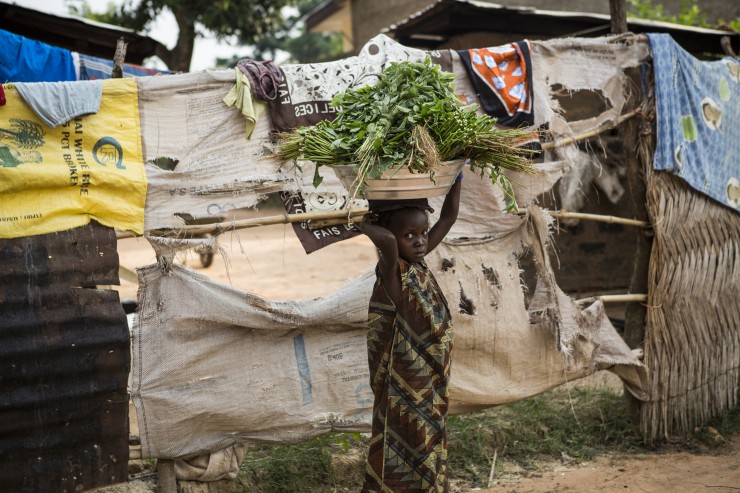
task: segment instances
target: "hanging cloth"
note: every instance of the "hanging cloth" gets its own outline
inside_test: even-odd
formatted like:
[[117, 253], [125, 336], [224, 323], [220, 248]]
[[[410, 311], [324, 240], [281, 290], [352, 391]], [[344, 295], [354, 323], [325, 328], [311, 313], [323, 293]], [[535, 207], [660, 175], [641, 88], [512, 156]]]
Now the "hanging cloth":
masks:
[[531, 63], [529, 42], [525, 40], [496, 47], [463, 50], [458, 51], [474, 87], [479, 96], [480, 104], [484, 111], [491, 116], [497, 118], [497, 123], [503, 126], [512, 127], [533, 126], [534, 122]]

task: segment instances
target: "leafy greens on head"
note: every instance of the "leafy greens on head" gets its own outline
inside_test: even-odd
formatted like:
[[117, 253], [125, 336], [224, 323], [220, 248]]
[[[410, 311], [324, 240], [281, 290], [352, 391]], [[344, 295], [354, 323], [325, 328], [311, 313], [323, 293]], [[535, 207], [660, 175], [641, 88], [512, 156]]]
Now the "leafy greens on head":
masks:
[[351, 164], [357, 166], [359, 188], [361, 192], [367, 178], [377, 179], [386, 171], [399, 167], [406, 167], [413, 173], [429, 173], [432, 179], [435, 170], [445, 162], [458, 159], [470, 159], [471, 170], [489, 178], [505, 192], [508, 211], [517, 208], [511, 184], [500, 169], [532, 173], [530, 161], [531, 151], [516, 146], [531, 132], [519, 129], [498, 129], [494, 118], [478, 114], [478, 105], [463, 106], [454, 93], [454, 74], [444, 72], [428, 58], [423, 62], [392, 62], [380, 75], [377, 84], [346, 91], [335, 96], [331, 104], [338, 109], [335, 119], [321, 121], [316, 126], [299, 128], [296, 132], [280, 135], [282, 142], [278, 154], [285, 161], [309, 160], [316, 163], [315, 187], [322, 181], [318, 167]]

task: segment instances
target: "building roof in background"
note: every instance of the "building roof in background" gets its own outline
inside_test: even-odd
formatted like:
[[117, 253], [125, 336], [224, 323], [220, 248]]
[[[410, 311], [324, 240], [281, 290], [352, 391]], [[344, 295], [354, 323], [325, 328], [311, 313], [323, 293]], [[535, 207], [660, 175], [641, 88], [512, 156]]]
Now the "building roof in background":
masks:
[[318, 5], [307, 13], [305, 15], [303, 19], [308, 30], [310, 30], [332, 15], [339, 11], [346, 0], [326, 0]]
[[[529, 7], [506, 6], [474, 0], [439, 0], [428, 7], [382, 30], [404, 45], [430, 49], [439, 47], [448, 40], [456, 36], [474, 32], [510, 33], [514, 36], [542, 39], [571, 36], [589, 37], [610, 34], [610, 16], [596, 13], [541, 10]], [[720, 41], [723, 36], [729, 36], [736, 53], [740, 47], [740, 34], [736, 33], [633, 18], [628, 18], [628, 30], [634, 33], [668, 33], [686, 50], [695, 54], [723, 52]]]
[[112, 59], [115, 53], [117, 40], [122, 37], [127, 44], [126, 63], [141, 64], [145, 58], [155, 55], [158, 46], [163, 46], [160, 42], [129, 29], [70, 15], [51, 14], [0, 0], [0, 27], [9, 32], [54, 46], [101, 58]]

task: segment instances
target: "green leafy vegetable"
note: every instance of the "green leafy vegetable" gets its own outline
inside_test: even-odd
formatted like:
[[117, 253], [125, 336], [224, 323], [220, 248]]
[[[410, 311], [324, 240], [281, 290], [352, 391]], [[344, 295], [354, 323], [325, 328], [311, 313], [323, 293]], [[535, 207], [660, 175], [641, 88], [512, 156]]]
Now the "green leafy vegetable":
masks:
[[478, 114], [477, 105], [463, 106], [454, 95], [454, 74], [443, 72], [428, 57], [424, 62], [393, 62], [383, 71], [377, 84], [343, 92], [334, 97], [331, 104], [339, 109], [334, 120], [323, 120], [313, 127], [303, 127], [294, 132], [279, 135], [281, 142], [278, 154], [283, 161], [309, 160], [316, 163], [315, 187], [321, 182], [319, 166], [356, 164], [358, 168], [358, 191], [362, 190], [368, 178], [376, 179], [391, 168], [406, 167], [413, 173], [431, 173], [446, 161], [469, 157], [471, 170], [489, 178], [505, 192], [507, 210], [517, 210], [513, 188], [501, 169], [532, 173], [531, 151], [516, 146], [530, 132], [519, 129], [498, 129], [494, 118]]

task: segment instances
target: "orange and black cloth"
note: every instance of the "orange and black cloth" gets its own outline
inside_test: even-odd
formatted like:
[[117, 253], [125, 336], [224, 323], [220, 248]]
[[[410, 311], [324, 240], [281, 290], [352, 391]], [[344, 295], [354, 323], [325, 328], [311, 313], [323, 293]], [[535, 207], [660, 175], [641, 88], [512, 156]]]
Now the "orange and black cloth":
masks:
[[496, 118], [499, 125], [510, 127], [532, 126], [534, 122], [533, 90], [529, 42], [525, 40], [495, 47], [464, 50], [458, 52], [479, 98], [481, 106], [487, 114]]

